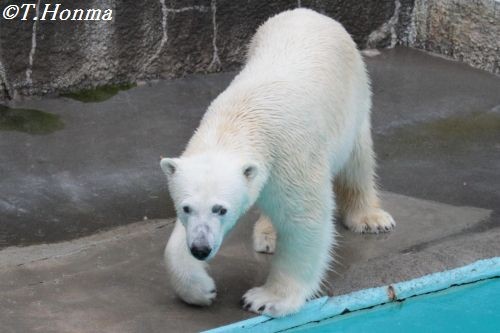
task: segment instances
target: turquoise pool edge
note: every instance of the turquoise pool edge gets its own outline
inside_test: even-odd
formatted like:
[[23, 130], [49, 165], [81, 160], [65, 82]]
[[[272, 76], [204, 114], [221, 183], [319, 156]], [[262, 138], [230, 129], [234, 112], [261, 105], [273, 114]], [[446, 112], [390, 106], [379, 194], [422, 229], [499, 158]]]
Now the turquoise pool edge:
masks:
[[260, 316], [205, 331], [205, 333], [250, 332], [266, 333], [280, 331], [303, 325], [315, 321], [319, 321], [337, 316], [343, 313], [355, 311], [368, 308], [398, 300], [403, 300], [410, 297], [443, 290], [455, 285], [460, 285], [470, 283], [500, 276], [500, 256], [477, 261], [466, 266], [432, 274], [386, 286], [366, 289], [335, 297], [323, 297], [309, 301], [300, 312], [286, 317], [278, 318], [272, 318], [265, 316]]

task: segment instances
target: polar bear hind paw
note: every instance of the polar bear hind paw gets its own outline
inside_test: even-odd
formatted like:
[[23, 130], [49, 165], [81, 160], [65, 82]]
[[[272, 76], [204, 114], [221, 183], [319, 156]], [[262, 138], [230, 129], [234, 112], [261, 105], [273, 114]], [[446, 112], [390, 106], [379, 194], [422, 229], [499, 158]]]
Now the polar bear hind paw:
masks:
[[352, 214], [348, 216], [345, 221], [345, 225], [352, 231], [358, 233], [373, 233], [390, 232], [394, 228], [396, 224], [392, 216], [388, 213], [382, 209], [376, 208], [364, 213]]

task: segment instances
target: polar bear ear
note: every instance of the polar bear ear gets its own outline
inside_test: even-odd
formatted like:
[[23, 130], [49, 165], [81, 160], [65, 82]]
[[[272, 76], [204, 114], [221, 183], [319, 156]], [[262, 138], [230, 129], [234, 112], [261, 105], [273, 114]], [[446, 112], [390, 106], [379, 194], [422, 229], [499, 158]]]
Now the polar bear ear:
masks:
[[171, 176], [175, 173], [178, 168], [178, 159], [176, 158], [162, 158], [160, 162], [160, 165], [162, 169], [167, 176]]
[[244, 165], [243, 169], [243, 173], [245, 177], [248, 181], [252, 180], [257, 175], [258, 171], [257, 166], [254, 164], [249, 164], [251, 163]]

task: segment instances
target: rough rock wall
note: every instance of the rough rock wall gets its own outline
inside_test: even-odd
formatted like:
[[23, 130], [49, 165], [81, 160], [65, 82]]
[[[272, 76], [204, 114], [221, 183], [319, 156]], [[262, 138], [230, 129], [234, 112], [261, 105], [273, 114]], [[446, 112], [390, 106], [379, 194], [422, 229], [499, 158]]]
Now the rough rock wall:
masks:
[[441, 54], [466, 63], [474, 67], [489, 71], [496, 74], [500, 74], [500, 0], [416, 0], [413, 10], [410, 23], [406, 25], [406, 31], [402, 31], [400, 36], [402, 44]]
[[[21, 95], [27, 95], [68, 92], [102, 85], [181, 76], [188, 73], [233, 70], [240, 66], [244, 57], [246, 44], [259, 25], [272, 15], [287, 9], [299, 7], [309, 7], [332, 17], [343, 23], [360, 47], [393, 46], [398, 31], [407, 29], [403, 25], [409, 22], [413, 0], [368, 0], [362, 1], [340, 0], [247, 0], [99, 0], [59, 1], [33, 0], [28, 2], [38, 3], [38, 16], [46, 4], [61, 3], [61, 9], [113, 9], [113, 21], [32, 20], [36, 13], [32, 11], [25, 22], [18, 18], [12, 20], [0, 19], [0, 100]], [[3, 0], [0, 5], [0, 10], [11, 4], [21, 5], [21, 1]]]

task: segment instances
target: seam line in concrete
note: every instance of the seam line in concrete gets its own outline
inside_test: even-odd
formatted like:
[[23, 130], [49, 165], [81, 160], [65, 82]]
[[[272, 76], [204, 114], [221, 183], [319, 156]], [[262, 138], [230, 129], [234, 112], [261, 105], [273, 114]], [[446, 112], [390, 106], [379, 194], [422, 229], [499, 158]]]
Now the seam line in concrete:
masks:
[[64, 257], [79, 253], [91, 248], [119, 240], [127, 240], [139, 235], [152, 232], [153, 230], [166, 227], [175, 223], [175, 218], [160, 220], [151, 220], [146, 223], [139, 222], [123, 226], [96, 234], [65, 242], [49, 244], [33, 245], [25, 247], [9, 247], [0, 251], [0, 268], [22, 266], [31, 263]]

